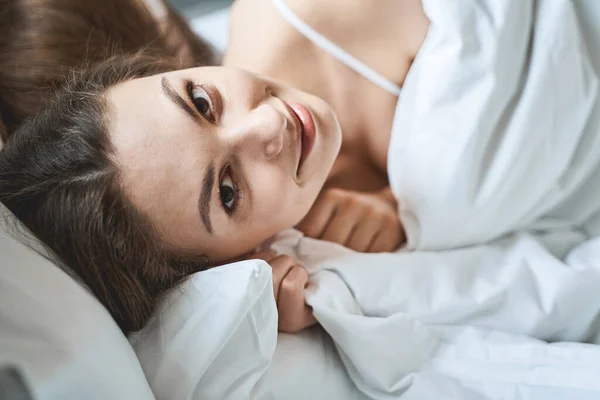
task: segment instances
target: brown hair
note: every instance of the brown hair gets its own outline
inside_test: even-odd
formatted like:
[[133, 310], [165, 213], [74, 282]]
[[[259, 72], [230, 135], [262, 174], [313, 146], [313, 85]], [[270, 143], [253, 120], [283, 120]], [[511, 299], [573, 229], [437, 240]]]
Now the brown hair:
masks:
[[[199, 64], [209, 64], [215, 61], [209, 48], [201, 40], [188, 37], [194, 35], [182, 19], [177, 23], [179, 35], [166, 38], [148, 12], [134, 1], [120, 0], [0, 0], [0, 135], [10, 138], [0, 152], [0, 199], [50, 250], [85, 282], [125, 332], [138, 330], [145, 325], [160, 297], [190, 273], [207, 267], [202, 257], [172, 249], [161, 241], [149, 218], [138, 210], [123, 193], [106, 126], [107, 105], [104, 96], [108, 88], [123, 81]], [[170, 7], [170, 18], [180, 18]]]
[[214, 64], [219, 60], [208, 44], [194, 34], [182, 16], [170, 5], [160, 0], [166, 8], [166, 19], [159, 23], [144, 5], [142, 0], [0, 0], [0, 120], [5, 127], [0, 126], [0, 139], [6, 140], [9, 133], [14, 130], [29, 116], [34, 114], [45, 105], [53, 92], [64, 83], [66, 77], [84, 62], [88, 65], [96, 65], [112, 55], [135, 53], [144, 48], [157, 56], [170, 59], [175, 69]]
[[27, 121], [16, 131], [0, 153], [0, 199], [25, 226], [84, 281], [112, 315], [125, 332], [134, 331], [143, 327], [161, 295], [181, 281], [187, 274], [206, 268], [206, 262], [201, 256], [180, 252], [163, 244], [148, 217], [136, 209], [120, 188], [119, 170], [115, 162], [106, 124], [107, 105], [104, 98], [106, 90], [117, 83], [170, 70], [170, 65], [146, 53], [124, 57], [118, 56], [77, 73], [46, 109]]

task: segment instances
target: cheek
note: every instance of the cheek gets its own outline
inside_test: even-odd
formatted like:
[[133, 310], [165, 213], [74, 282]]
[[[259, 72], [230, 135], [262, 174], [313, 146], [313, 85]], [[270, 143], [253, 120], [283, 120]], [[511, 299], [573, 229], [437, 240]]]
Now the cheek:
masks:
[[254, 249], [270, 237], [297, 224], [306, 214], [310, 208], [316, 196], [313, 189], [298, 187], [290, 177], [283, 174], [274, 173], [272, 169], [269, 173], [265, 171], [260, 172], [256, 171], [256, 176], [260, 178], [253, 181], [252, 214], [248, 222], [237, 226], [225, 236], [229, 239], [227, 240], [220, 239], [210, 246], [214, 254], [213, 258], [219, 260], [226, 260]]
[[273, 176], [268, 180], [262, 180], [263, 185], [260, 188], [260, 198], [256, 198], [260, 206], [256, 208], [256, 220], [260, 226], [260, 221], [265, 221], [261, 224], [268, 226], [270, 230], [274, 230], [273, 234], [285, 229], [291, 228], [303, 218], [310, 208], [314, 200], [315, 196], [313, 188], [299, 187], [293, 180], [288, 177], [277, 177]]

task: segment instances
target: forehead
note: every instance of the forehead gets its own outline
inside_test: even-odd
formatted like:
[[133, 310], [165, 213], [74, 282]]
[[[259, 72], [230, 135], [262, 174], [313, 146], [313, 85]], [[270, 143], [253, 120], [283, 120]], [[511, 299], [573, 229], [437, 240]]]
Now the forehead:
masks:
[[[122, 186], [133, 202], [150, 215], [159, 228], [166, 233], [169, 229], [165, 222], [182, 223], [186, 216], [182, 210], [192, 210], [196, 208], [200, 184], [200, 172], [206, 168], [210, 160], [206, 141], [200, 126], [196, 124], [164, 94], [161, 84], [161, 75], [124, 82], [110, 89], [107, 93], [107, 103], [109, 110], [108, 120], [110, 135], [115, 151], [115, 156], [120, 169]], [[176, 88], [179, 83], [175, 78], [169, 77], [172, 85]]]

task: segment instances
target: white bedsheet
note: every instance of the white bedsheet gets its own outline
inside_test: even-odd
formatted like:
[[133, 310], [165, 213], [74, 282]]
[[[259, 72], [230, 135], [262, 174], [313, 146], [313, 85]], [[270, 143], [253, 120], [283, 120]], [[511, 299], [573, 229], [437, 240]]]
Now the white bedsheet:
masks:
[[[290, 231], [280, 235], [272, 248], [297, 258], [310, 270], [313, 286], [306, 292], [316, 317], [330, 336], [353, 383], [367, 398], [380, 399], [396, 398], [525, 399], [583, 399], [600, 398], [600, 347], [590, 344], [559, 343], [549, 344], [542, 341], [600, 341], [600, 238], [588, 241], [572, 250], [563, 262], [548, 251], [545, 247], [571, 236], [565, 231], [536, 238], [526, 234], [515, 235], [488, 245], [443, 252], [419, 252], [372, 255], [355, 253], [334, 244], [303, 238], [298, 232]], [[280, 368], [271, 373], [284, 376], [286, 371]]]

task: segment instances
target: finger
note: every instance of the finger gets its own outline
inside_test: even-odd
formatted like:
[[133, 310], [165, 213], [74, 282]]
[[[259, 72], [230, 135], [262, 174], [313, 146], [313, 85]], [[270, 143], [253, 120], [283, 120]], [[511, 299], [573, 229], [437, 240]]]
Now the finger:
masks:
[[272, 276], [274, 296], [277, 303], [279, 298], [281, 285], [283, 284], [284, 279], [290, 271], [296, 264], [294, 259], [286, 255], [280, 255], [271, 260], [270, 264], [272, 268]]
[[386, 236], [386, 232], [382, 230], [375, 235], [373, 239], [366, 252], [369, 253], [380, 253], [388, 251], [388, 239]]
[[402, 230], [400, 224], [393, 224], [385, 227], [379, 232], [378, 232], [368, 250], [368, 252], [374, 253], [389, 252], [396, 250], [401, 245]]
[[320, 239], [345, 245], [353, 231], [360, 218], [360, 214], [348, 207], [339, 208], [335, 216], [331, 219], [322, 235], [319, 237]]
[[289, 322], [286, 318], [286, 314], [279, 314], [280, 319], [281, 323], [278, 323], [278, 331], [286, 333], [296, 333], [317, 324], [318, 322], [314, 316], [312, 308], [308, 305], [304, 304], [295, 322]]
[[307, 236], [313, 238], [319, 238], [323, 233], [330, 219], [335, 215], [338, 203], [329, 196], [324, 195], [319, 197], [309, 212], [299, 224], [295, 227]]
[[382, 227], [379, 219], [370, 217], [366, 217], [356, 226], [347, 242], [346, 247], [359, 252], [367, 252]]
[[282, 282], [278, 304], [279, 316], [278, 327], [280, 331], [290, 333], [295, 333], [315, 323], [316, 323], [310, 307], [305, 304], [304, 290], [308, 283], [308, 275], [305, 268], [295, 265], [288, 273]]

